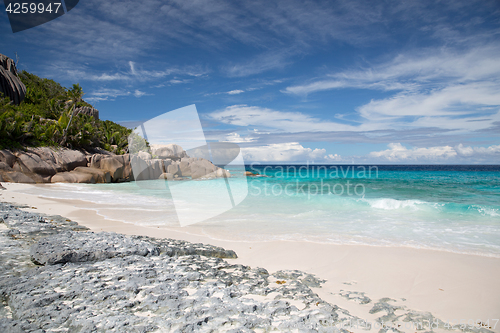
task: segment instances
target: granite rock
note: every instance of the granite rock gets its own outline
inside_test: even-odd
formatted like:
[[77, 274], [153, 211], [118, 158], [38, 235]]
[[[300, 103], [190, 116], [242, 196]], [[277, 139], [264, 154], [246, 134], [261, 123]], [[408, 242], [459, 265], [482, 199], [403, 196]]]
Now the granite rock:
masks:
[[32, 246], [30, 251], [31, 259], [34, 263], [42, 265], [51, 265], [72, 262], [78, 262], [97, 261], [117, 257], [121, 257], [133, 255], [145, 256], [149, 254], [156, 255], [159, 253], [159, 249], [154, 247], [151, 243], [135, 240], [126, 236], [114, 233], [104, 232], [99, 233], [66, 231], [53, 236], [50, 236], [42, 239]]
[[23, 100], [26, 94], [26, 88], [20, 79], [17, 74], [17, 70], [15, 64], [13, 60], [2, 54], [0, 54], [0, 93], [9, 98], [14, 104], [19, 105]]

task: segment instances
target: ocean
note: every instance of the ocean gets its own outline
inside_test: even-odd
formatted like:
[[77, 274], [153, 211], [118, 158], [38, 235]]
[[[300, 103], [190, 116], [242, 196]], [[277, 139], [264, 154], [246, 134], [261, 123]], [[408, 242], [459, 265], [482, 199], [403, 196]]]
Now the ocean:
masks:
[[[79, 207], [94, 210], [104, 217], [138, 225], [183, 229], [187, 232], [201, 233], [215, 239], [227, 239], [251, 242], [281, 240], [342, 244], [419, 248], [495, 257], [500, 257], [500, 166], [430, 165], [386, 165], [372, 166], [350, 165], [272, 165], [253, 164], [245, 166], [247, 170], [260, 175], [245, 178], [243, 172], [229, 168], [232, 173], [231, 186], [233, 191], [248, 189], [248, 196], [235, 207], [195, 225], [180, 228], [171, 192], [165, 181], [158, 180], [113, 184], [58, 184], [36, 187], [23, 191], [49, 198], [81, 200]], [[224, 187], [225, 179], [203, 180], [203, 188], [197, 195], [204, 197], [207, 187]], [[192, 186], [194, 191], [200, 186], [200, 181], [190, 181], [188, 186]], [[216, 206], [219, 200], [215, 196], [213, 201]]]

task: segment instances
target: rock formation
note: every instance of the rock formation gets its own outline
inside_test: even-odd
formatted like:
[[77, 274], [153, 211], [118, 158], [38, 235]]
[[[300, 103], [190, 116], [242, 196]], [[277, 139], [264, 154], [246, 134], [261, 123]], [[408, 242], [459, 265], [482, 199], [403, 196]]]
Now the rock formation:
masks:
[[14, 61], [4, 55], [0, 54], [0, 93], [9, 98], [14, 104], [19, 105], [25, 97], [26, 93], [26, 88], [18, 76], [16, 67]]
[[142, 151], [136, 154], [117, 155], [104, 151], [92, 154], [80, 151], [63, 148], [56, 149], [47, 147], [30, 148], [25, 151], [12, 152], [8, 150], [0, 150], [0, 181], [23, 183], [54, 183], [58, 182], [73, 183], [98, 183], [123, 182], [137, 180], [151, 180], [162, 179], [166, 180], [183, 179], [205, 179], [230, 177], [230, 172], [216, 166], [206, 159], [188, 157], [185, 151], [179, 145], [168, 145], [171, 147], [161, 147], [160, 154], [161, 158], [152, 158], [151, 154]]
[[166, 144], [168, 145], [152, 144], [151, 147], [152, 154], [156, 156], [161, 159], [169, 159], [178, 160], [182, 158], [187, 157], [187, 154], [182, 147], [176, 144]]
[[79, 114], [89, 115], [93, 117], [94, 117], [95, 121], [99, 119], [99, 111], [96, 109], [92, 107], [84, 106], [80, 106], [82, 107], [77, 107], [75, 110], [75, 116]]

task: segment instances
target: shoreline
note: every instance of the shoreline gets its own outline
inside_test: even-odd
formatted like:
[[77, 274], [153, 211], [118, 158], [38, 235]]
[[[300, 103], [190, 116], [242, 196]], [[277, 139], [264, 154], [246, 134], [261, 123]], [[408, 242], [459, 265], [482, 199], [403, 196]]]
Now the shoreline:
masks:
[[[422, 249], [381, 247], [358, 245], [342, 245], [287, 241], [241, 242], [214, 239], [209, 237], [165, 228], [139, 226], [118, 221], [108, 220], [93, 211], [79, 208], [76, 201], [43, 198], [14, 191], [24, 186], [33, 185], [3, 183], [7, 190], [0, 191], [0, 201], [29, 205], [28, 211], [65, 216], [95, 231], [111, 231], [124, 234], [180, 239], [196, 243], [211, 244], [235, 251], [239, 259], [226, 259], [229, 263], [242, 264], [254, 267], [263, 267], [272, 272], [280, 270], [299, 270], [313, 274], [320, 279], [327, 280], [320, 288], [313, 288], [319, 297], [328, 302], [348, 310], [351, 314], [366, 318], [374, 317], [367, 314], [371, 307], [358, 304], [340, 295], [341, 290], [364, 293], [374, 301], [387, 297], [395, 299], [397, 304], [413, 310], [430, 312], [436, 317], [444, 321], [479, 320], [484, 321], [498, 319], [500, 312], [500, 288], [497, 279], [500, 274], [500, 258]], [[499, 324], [493, 331], [500, 332]]]

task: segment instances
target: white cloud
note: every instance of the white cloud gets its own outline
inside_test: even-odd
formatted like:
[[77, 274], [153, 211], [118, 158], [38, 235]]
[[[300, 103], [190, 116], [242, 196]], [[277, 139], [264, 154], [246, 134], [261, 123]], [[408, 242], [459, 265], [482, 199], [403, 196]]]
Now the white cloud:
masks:
[[92, 102], [95, 102], [109, 100], [113, 100], [118, 97], [127, 96], [131, 95], [139, 98], [146, 95], [151, 95], [147, 93], [137, 89], [132, 92], [124, 89], [99, 89], [88, 94], [88, 97], [85, 97], [85, 100]]
[[[180, 83], [186, 83], [190, 81], [190, 78], [206, 75], [209, 71], [197, 66], [177, 66], [165, 67], [159, 70], [149, 70], [138, 67], [134, 61], [127, 61], [127, 69], [114, 72], [96, 72], [96, 70], [80, 64], [61, 63], [51, 64], [49, 68], [50, 76], [69, 78], [73, 80], [80, 81], [115, 82], [124, 82], [129, 83], [134, 82], [145, 82], [163, 79], [174, 74], [176, 76], [168, 81], [173, 84]], [[189, 78], [182, 79], [177, 76], [184, 76]]]
[[395, 92], [392, 96], [380, 99], [374, 99], [356, 109], [362, 120], [362, 127], [370, 124], [372, 129], [436, 127], [456, 131], [477, 131], [493, 127], [495, 122], [500, 121], [500, 64], [498, 60], [499, 46], [482, 46], [466, 52], [456, 52], [446, 49], [425, 51], [411, 55], [399, 55], [389, 62], [361, 70], [350, 70], [332, 74], [315, 82], [288, 87], [282, 92], [302, 96], [315, 92], [345, 88], [368, 89]]
[[222, 141], [227, 142], [238, 143], [251, 142], [255, 141], [255, 138], [247, 136], [248, 137], [243, 137], [239, 134], [235, 132], [234, 132], [226, 135]]
[[85, 100], [96, 102], [99, 101], [109, 100], [113, 100], [117, 97], [123, 96], [127, 96], [131, 94], [131, 92], [126, 90], [120, 89], [102, 89], [91, 92], [87, 95], [90, 97], [85, 97]]
[[287, 59], [297, 52], [290, 49], [291, 50], [280, 50], [276, 52], [260, 54], [249, 61], [233, 65], [227, 66], [224, 69], [229, 77], [240, 77], [253, 75], [261, 73], [270, 70], [279, 68], [283, 68], [291, 64], [291, 61]]
[[369, 67], [365, 69], [349, 70], [330, 74], [312, 83], [287, 87], [283, 92], [298, 95], [306, 95], [314, 92], [342, 88], [355, 88], [374, 89], [387, 91], [394, 90], [417, 91], [422, 88], [446, 88], [450, 83], [461, 84], [486, 81], [498, 83], [498, 77], [500, 73], [500, 63], [497, 58], [500, 51], [500, 46], [481, 46], [467, 52], [459, 52], [446, 49], [434, 49], [422, 51], [406, 55], [401, 54], [395, 57], [390, 61]]
[[307, 148], [298, 142], [288, 142], [263, 145], [254, 145], [257, 141], [252, 138], [242, 138], [238, 133], [232, 133], [226, 136], [226, 141], [243, 144], [241, 148], [245, 161], [250, 162], [291, 162], [304, 163], [309, 162], [331, 164], [368, 164], [400, 163], [405, 164], [474, 164], [478, 163], [495, 164], [500, 163], [500, 145], [492, 145], [487, 147], [475, 146], [466, 146], [459, 144], [453, 147], [449, 145], [439, 146], [407, 148], [400, 143], [390, 143], [387, 150], [374, 151], [364, 155], [342, 155], [334, 153], [330, 153], [324, 148]]
[[306, 95], [310, 93], [321, 91], [334, 89], [339, 88], [344, 88], [348, 85], [344, 82], [336, 80], [322, 80], [308, 84], [296, 86], [292, 86], [288, 87], [281, 92], [288, 93], [298, 95]]
[[447, 146], [439, 146], [419, 148], [414, 148], [408, 149], [400, 143], [392, 143], [388, 145], [389, 149], [381, 151], [377, 151], [367, 154], [366, 159], [371, 162], [410, 163], [422, 163], [426, 162], [433, 163], [462, 162], [477, 162], [485, 159], [488, 161], [500, 161], [500, 145], [494, 145], [487, 147], [466, 147], [460, 144], [455, 147]]
[[278, 131], [291, 132], [314, 131], [329, 131], [358, 130], [354, 126], [328, 121], [298, 112], [286, 112], [254, 106], [242, 105], [233, 105], [222, 110], [213, 112], [207, 115], [211, 119], [222, 123], [239, 126], [260, 126], [266, 128], [271, 128]]
[[148, 94], [144, 92], [137, 89], [136, 89], [133, 94], [135, 97], [139, 98], [145, 95], [149, 95]]
[[500, 145], [494, 145], [487, 147], [472, 147], [468, 146], [468, 147], [463, 146], [463, 144], [460, 144], [455, 147], [458, 156], [467, 158], [474, 157], [488, 157], [495, 156], [500, 159]]
[[228, 91], [227, 94], [232, 95], [240, 94], [244, 92], [243, 90], [231, 90], [233, 91]]
[[325, 160], [326, 149], [316, 149], [306, 148], [296, 142], [290, 142], [288, 143], [271, 144], [263, 146], [241, 148], [245, 160], [248, 161], [271, 162], [302, 162], [320, 160]]

